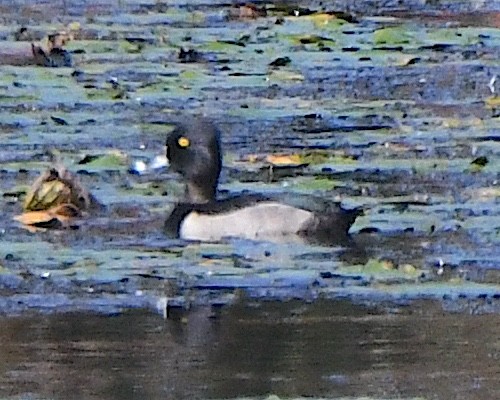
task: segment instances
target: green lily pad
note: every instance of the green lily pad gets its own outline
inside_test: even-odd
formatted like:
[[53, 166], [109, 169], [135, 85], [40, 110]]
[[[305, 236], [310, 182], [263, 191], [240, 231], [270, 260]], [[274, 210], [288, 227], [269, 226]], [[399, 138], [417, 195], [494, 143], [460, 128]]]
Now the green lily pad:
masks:
[[404, 44], [409, 44], [413, 37], [411, 33], [404, 27], [389, 27], [376, 30], [373, 34], [373, 40], [376, 45], [379, 45], [383, 44], [387, 45]]
[[80, 164], [86, 166], [83, 168], [100, 169], [113, 169], [117, 168], [120, 169], [127, 165], [128, 165], [128, 157], [124, 154], [120, 152], [111, 152], [111, 153], [95, 156], [97, 157], [89, 157], [87, 162], [84, 158]]

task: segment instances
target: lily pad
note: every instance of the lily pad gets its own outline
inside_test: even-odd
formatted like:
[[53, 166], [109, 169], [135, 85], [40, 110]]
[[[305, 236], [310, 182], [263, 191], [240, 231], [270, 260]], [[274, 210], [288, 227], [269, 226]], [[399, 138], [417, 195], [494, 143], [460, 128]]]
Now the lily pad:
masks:
[[85, 158], [78, 163], [81, 165], [85, 165], [85, 168], [96, 169], [121, 169], [128, 165], [128, 156], [120, 151], [113, 151], [103, 155], [98, 155], [94, 157]]
[[373, 39], [375, 44], [379, 45], [383, 44], [387, 45], [402, 44], [408, 44], [412, 39], [412, 34], [406, 28], [402, 27], [389, 27], [387, 28], [383, 28], [376, 30], [373, 34]]

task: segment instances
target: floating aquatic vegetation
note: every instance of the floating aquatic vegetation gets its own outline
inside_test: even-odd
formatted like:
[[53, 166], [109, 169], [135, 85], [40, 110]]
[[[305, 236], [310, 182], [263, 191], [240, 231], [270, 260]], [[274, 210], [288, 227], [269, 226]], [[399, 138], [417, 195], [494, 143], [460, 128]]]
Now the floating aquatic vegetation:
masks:
[[[265, 294], [264, 285], [293, 285], [292, 271], [301, 270], [312, 291], [324, 289], [312, 283], [323, 270], [363, 265], [368, 274], [367, 260], [393, 260], [394, 270], [372, 269], [372, 275], [401, 274], [411, 266], [420, 272], [442, 258], [456, 276], [463, 269], [473, 282], [497, 282], [499, 228], [498, 201], [498, 56], [499, 35], [493, 12], [470, 15], [454, 14], [464, 3], [452, 2], [451, 13], [427, 4], [427, 13], [367, 9], [365, 2], [350, 2], [353, 15], [342, 14], [324, 4], [322, 9], [276, 4], [253, 7], [234, 7], [239, 16], [227, 18], [231, 4], [127, 4], [118, 12], [107, 3], [89, 11], [82, 2], [65, 2], [72, 23], [64, 26], [51, 15], [36, 14], [33, 25], [11, 24], [16, 14], [2, 14], [6, 22], [0, 30], [5, 48], [24, 49], [32, 60], [31, 43], [42, 47], [41, 63], [50, 63], [50, 46], [69, 51], [78, 69], [10, 65], [0, 56], [0, 203], [6, 217], [0, 231], [4, 252], [25, 259], [5, 267], [15, 276], [21, 264], [54, 275], [54, 269], [71, 272], [69, 265], [85, 265], [84, 258], [100, 260], [92, 276], [108, 278], [117, 285], [134, 271], [143, 276], [178, 279], [191, 288], [201, 276], [208, 285], [222, 282], [224, 287], [244, 286], [249, 281]], [[187, 243], [168, 240], [162, 232], [163, 218], [183, 192], [180, 183], [166, 171], [163, 146], [172, 114], [182, 119], [204, 114], [213, 119], [221, 129], [225, 152], [221, 187], [225, 195], [248, 191], [260, 193], [312, 194], [367, 209], [352, 231], [354, 241], [362, 241], [363, 262], [334, 252], [322, 258], [325, 248], [293, 245], [301, 262], [283, 256], [271, 257], [264, 254], [282, 254], [272, 243], [215, 243], [211, 255], [232, 254], [242, 268], [213, 265], [208, 272], [203, 257], [166, 256]], [[50, 261], [21, 246], [27, 233], [10, 219], [20, 212], [19, 201], [35, 178], [52, 164], [48, 152], [56, 147], [74, 177], [106, 206], [108, 212], [80, 220], [76, 211], [87, 213], [74, 203], [66, 181], [57, 178], [46, 182], [28, 195], [32, 216], [45, 225], [73, 226], [77, 221], [79, 230], [52, 230], [29, 237], [30, 247], [55, 242]], [[410, 279], [400, 295], [419, 283]], [[152, 280], [135, 277], [137, 288]], [[134, 257], [122, 257], [131, 248], [138, 250]], [[339, 281], [321, 282], [329, 286]], [[223, 282], [215, 280], [225, 273]]]
[[28, 191], [23, 205], [24, 213], [13, 218], [25, 225], [40, 228], [58, 228], [67, 226], [71, 220], [82, 215], [82, 213], [98, 208], [99, 204], [92, 194], [85, 188], [81, 184], [76, 176], [69, 171], [64, 166], [58, 165], [47, 170], [36, 180]]

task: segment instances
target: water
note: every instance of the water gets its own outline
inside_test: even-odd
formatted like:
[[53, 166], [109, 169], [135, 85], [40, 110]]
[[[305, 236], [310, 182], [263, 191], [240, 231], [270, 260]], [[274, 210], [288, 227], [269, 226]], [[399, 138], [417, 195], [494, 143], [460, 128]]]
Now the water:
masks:
[[202, 308], [188, 312], [174, 312], [167, 321], [146, 312], [136, 312], [113, 316], [102, 316], [82, 314], [40, 315], [4, 318], [0, 322], [0, 396], [11, 398], [61, 398], [111, 399], [160, 398], [177, 399], [259, 397], [274, 394], [284, 398], [299, 396], [317, 397], [366, 396], [389, 398], [466, 399], [492, 399], [500, 397], [500, 337], [499, 332], [500, 316], [445, 313], [437, 303], [421, 302], [407, 308], [382, 307], [370, 308], [341, 301], [332, 302], [320, 301], [310, 304], [291, 302], [243, 303], [220, 309]]
[[[496, 2], [439, 1], [425, 6], [412, 0], [373, 6], [371, 2], [335, 1], [335, 7], [355, 11], [360, 22], [338, 23], [285, 16], [285, 23], [276, 24], [278, 14], [252, 20], [227, 20], [228, 2], [182, 1], [118, 1], [38, 2], [0, 1], [3, 20], [0, 33], [3, 49], [13, 45], [30, 50], [30, 41], [13, 43], [14, 33], [24, 24], [35, 42], [76, 22], [81, 25], [67, 49], [75, 55], [75, 68], [13, 67], [0, 57], [0, 355], [0, 398], [179, 399], [281, 396], [458, 399], [500, 399], [500, 280], [498, 104], [492, 94], [498, 93], [498, 13], [490, 12]], [[130, 163], [139, 159], [149, 162], [162, 153], [171, 115], [207, 115], [221, 127], [225, 156], [222, 189], [230, 191], [313, 193], [367, 208], [354, 230], [375, 226], [378, 234], [353, 236], [359, 252], [315, 246], [230, 241], [216, 244], [199, 244], [168, 240], [161, 230], [167, 209], [177, 201], [174, 177], [162, 171], [139, 176], [128, 173]], [[29, 233], [11, 219], [19, 213], [28, 186], [52, 163], [53, 150], [105, 206], [108, 213], [81, 221], [79, 229]], [[245, 161], [247, 155], [273, 153], [311, 154], [311, 166], [295, 171], [275, 169], [270, 180], [269, 166]], [[178, 306], [197, 305], [189, 312], [173, 311], [167, 321], [160, 317], [156, 305], [167, 298]], [[181, 47], [201, 53], [199, 62], [183, 63], [178, 56]], [[207, 305], [229, 303], [243, 294], [264, 302], [240, 302], [215, 310]], [[276, 70], [268, 66], [278, 56], [292, 59], [290, 66]], [[88, 155], [100, 157], [98, 165], [81, 163]], [[245, 47], [223, 42], [239, 40], [250, 33]], [[477, 169], [473, 160], [485, 156], [488, 165]], [[145, 46], [127, 42], [127, 38], [144, 38]], [[388, 43], [382, 44], [380, 28], [398, 28], [384, 32]], [[351, 300], [309, 303], [316, 298]], [[273, 302], [269, 299], [301, 299], [297, 302]], [[325, 43], [306, 43], [313, 35]], [[352, 304], [364, 300], [377, 308]], [[108, 154], [122, 155], [110, 164]], [[318, 1], [301, 2], [316, 9]], [[109, 81], [119, 82], [118, 92]]]
[[[498, 104], [493, 95], [498, 89], [500, 37], [490, 3], [475, 6], [486, 18], [466, 14], [471, 2], [442, 1], [424, 6], [412, 0], [388, 3], [381, 8], [363, 0], [346, 8], [344, 0], [323, 6], [323, 11], [357, 10], [356, 22], [321, 16], [289, 16], [290, 10], [270, 10], [267, 18], [233, 19], [229, 2], [101, 1], [53, 2], [5, 1], [1, 4], [4, 23], [0, 28], [0, 40], [4, 47], [20, 46], [31, 51], [30, 40], [37, 42], [51, 32], [74, 30], [74, 38], [65, 47], [74, 54], [74, 68], [18, 67], [0, 54], [0, 313], [18, 313], [28, 309], [111, 311], [121, 307], [154, 307], [164, 297], [192, 298], [204, 288], [218, 300], [235, 288], [255, 288], [251, 294], [269, 300], [279, 288], [287, 299], [300, 285], [305, 297], [368, 296], [414, 298], [487, 297], [497, 302], [500, 291], [500, 169]], [[200, 244], [169, 240], [163, 232], [163, 222], [183, 191], [178, 176], [163, 170], [149, 170], [143, 175], [131, 174], [128, 168], [138, 160], [148, 165], [164, 152], [165, 138], [174, 117], [189, 118], [202, 115], [209, 117], [221, 129], [224, 159], [221, 189], [227, 192], [314, 194], [323, 199], [340, 200], [345, 207], [362, 206], [366, 213], [353, 226], [355, 252], [312, 245], [278, 245], [266, 242], [227, 241], [215, 244]], [[28, 187], [58, 158], [103, 205], [104, 211], [74, 222], [73, 228], [30, 233], [12, 218], [22, 213]], [[281, 168], [260, 160], [271, 152], [301, 156], [307, 167]], [[199, 58], [186, 62], [179, 58], [180, 49], [197, 51]], [[289, 57], [292, 64], [276, 69], [269, 65], [278, 57]], [[16, 31], [26, 24], [29, 41], [14, 41]], [[319, 10], [317, 1], [306, 1], [303, 5]], [[373, 235], [355, 234], [366, 229], [379, 230]], [[478, 157], [486, 164], [482, 168], [474, 162]], [[230, 43], [242, 39], [244, 46]]]

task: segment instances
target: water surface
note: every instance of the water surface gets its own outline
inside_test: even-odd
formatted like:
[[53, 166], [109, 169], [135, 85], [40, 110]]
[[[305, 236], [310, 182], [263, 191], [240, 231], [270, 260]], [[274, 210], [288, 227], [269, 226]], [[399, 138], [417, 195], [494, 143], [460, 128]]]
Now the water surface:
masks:
[[298, 301], [257, 303], [242, 302], [222, 309], [202, 308], [188, 312], [174, 312], [168, 321], [146, 312], [136, 312], [108, 317], [80, 314], [2, 318], [0, 334], [0, 395], [17, 398], [71, 398], [104, 399], [166, 398], [177, 399], [257, 397], [274, 394], [284, 398], [303, 396], [313, 397], [370, 396], [380, 398], [471, 399], [493, 399], [499, 397], [500, 351], [499, 316], [443, 313], [440, 305], [429, 301], [415, 304], [411, 307], [374, 307], [356, 306], [344, 301], [320, 301], [310, 304]]

